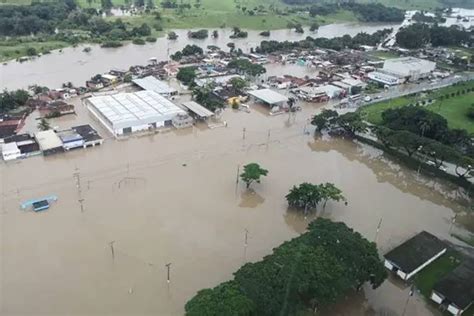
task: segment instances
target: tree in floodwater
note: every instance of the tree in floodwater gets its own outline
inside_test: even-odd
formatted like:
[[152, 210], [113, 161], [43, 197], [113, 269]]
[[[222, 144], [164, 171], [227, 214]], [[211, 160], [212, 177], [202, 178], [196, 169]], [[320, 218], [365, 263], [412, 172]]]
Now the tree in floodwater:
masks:
[[337, 302], [354, 289], [358, 289], [366, 282], [370, 283], [374, 289], [381, 285], [388, 275], [380, 258], [375, 243], [369, 241], [343, 223], [320, 218], [309, 224], [307, 232], [273, 249], [273, 253], [265, 257], [260, 261], [243, 265], [234, 275], [233, 281], [223, 283], [215, 288], [199, 291], [185, 306], [186, 316], [203, 315], [227, 315], [244, 316], [257, 315], [262, 316], [307, 314], [309, 309], [314, 311]]
[[294, 207], [298, 209], [303, 209], [305, 214], [307, 214], [307, 210], [314, 209], [322, 202], [323, 204], [323, 210], [329, 200], [340, 201], [345, 201], [344, 197], [341, 190], [337, 188], [334, 184], [330, 183], [318, 184], [317, 185], [305, 182], [298, 186], [294, 186], [286, 196], [287, 201], [290, 207]]
[[51, 127], [48, 121], [44, 118], [42, 118], [38, 124], [38, 126], [37, 126], [39, 130], [44, 131], [51, 129]]
[[267, 176], [268, 172], [268, 170], [261, 168], [259, 164], [255, 163], [251, 163], [244, 166], [244, 171], [240, 176], [242, 180], [246, 183], [246, 187], [249, 188], [252, 183], [255, 182], [260, 183], [260, 180], [261, 176]]

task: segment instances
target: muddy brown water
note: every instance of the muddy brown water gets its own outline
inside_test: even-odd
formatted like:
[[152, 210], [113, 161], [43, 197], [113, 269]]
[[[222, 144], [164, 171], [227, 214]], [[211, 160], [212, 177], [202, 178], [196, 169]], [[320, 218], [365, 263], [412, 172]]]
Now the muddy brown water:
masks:
[[[223, 115], [228, 124], [227, 128], [208, 129], [204, 126], [123, 140], [112, 139], [89, 115], [78, 100], [73, 100], [79, 115], [53, 119], [52, 125], [62, 128], [89, 122], [108, 138], [103, 146], [47, 157], [42, 156], [0, 164], [1, 278], [1, 315], [183, 315], [185, 303], [200, 289], [214, 286], [232, 277], [232, 273], [246, 262], [259, 260], [276, 246], [304, 231], [308, 222], [318, 216], [344, 222], [373, 241], [377, 225], [382, 217], [381, 230], [377, 237], [378, 249], [383, 253], [422, 230], [453, 241], [449, 235], [450, 221], [454, 214], [465, 210], [468, 202], [457, 187], [441, 180], [426, 177], [395, 163], [373, 148], [341, 139], [317, 139], [305, 133], [308, 117], [318, 109], [318, 105], [306, 105], [302, 112], [271, 117], [261, 107], [253, 106], [250, 114], [226, 109]], [[409, 289], [391, 278], [375, 291], [367, 287], [361, 292], [348, 295], [345, 300], [325, 311], [324, 315], [401, 315]], [[333, 182], [344, 191], [350, 204], [329, 203], [325, 211], [306, 217], [288, 210], [284, 197], [292, 185], [304, 182]], [[255, 184], [252, 192], [246, 192], [243, 183], [236, 184], [237, 167], [250, 162], [257, 162], [270, 171], [260, 184]], [[20, 202], [56, 193], [59, 199], [49, 210], [41, 213], [20, 211]], [[406, 315], [438, 315], [437, 311], [430, 307], [417, 295], [408, 301]], [[171, 263], [171, 283], [166, 282], [166, 263]], [[244, 246], [245, 230], [248, 230], [248, 247]], [[114, 259], [109, 245], [114, 240]], [[83, 212], [78, 201], [82, 196]]]
[[[227, 43], [234, 42], [237, 48], [241, 48], [245, 52], [249, 52], [251, 48], [259, 45], [262, 40], [295, 41], [304, 39], [308, 36], [317, 37], [330, 37], [342, 36], [346, 34], [354, 35], [360, 32], [372, 33], [385, 28], [397, 28], [400, 24], [348, 23], [322, 25], [317, 32], [310, 32], [306, 27], [304, 35], [297, 33], [292, 30], [273, 30], [270, 37], [266, 38], [259, 35], [260, 31], [248, 30], [248, 38], [242, 39], [229, 39], [232, 32], [231, 28], [219, 29], [219, 38], [208, 38], [203, 40], [187, 38], [187, 30], [175, 30], [179, 37], [176, 41], [170, 41], [164, 37], [158, 38], [157, 42], [144, 45], [127, 44], [120, 48], [109, 48], [103, 49], [96, 45], [84, 45], [66, 48], [61, 51], [58, 50], [30, 61], [22, 63], [11, 61], [4, 65], [0, 65], [0, 87], [8, 89], [26, 88], [30, 85], [36, 84], [53, 88], [59, 88], [64, 82], [71, 82], [80, 87], [95, 74], [107, 72], [112, 69], [127, 69], [132, 65], [146, 64], [150, 58], [155, 57], [159, 60], [167, 60], [168, 55], [180, 50], [188, 44], [195, 44], [204, 48], [210, 45], [215, 45], [228, 50]], [[91, 47], [92, 51], [88, 53], [82, 52], [85, 46]]]

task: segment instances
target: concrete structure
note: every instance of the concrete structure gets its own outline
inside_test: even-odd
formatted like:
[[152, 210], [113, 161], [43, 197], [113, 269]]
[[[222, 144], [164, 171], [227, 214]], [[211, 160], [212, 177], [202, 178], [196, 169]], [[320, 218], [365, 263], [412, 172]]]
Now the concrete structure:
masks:
[[196, 118], [204, 120], [209, 118], [213, 116], [215, 114], [209, 110], [208, 109], [193, 101], [188, 101], [190, 102], [185, 102], [181, 104], [188, 109], [192, 114], [190, 114]]
[[201, 78], [195, 80], [196, 85], [201, 87], [211, 83], [213, 83], [217, 85], [224, 85], [228, 83], [231, 79], [236, 78], [242, 78], [242, 76], [235, 74], [230, 75], [213, 76]]
[[145, 90], [152, 91], [153, 91], [161, 95], [169, 98], [178, 94], [178, 91], [170, 86], [165, 82], [159, 80], [153, 76], [149, 76], [142, 78], [133, 80], [133, 83]]
[[375, 71], [368, 73], [367, 76], [370, 80], [390, 86], [395, 85], [397, 85], [401, 83], [401, 81], [399, 77], [392, 75], [376, 71]]
[[186, 114], [178, 114], [173, 118], [172, 123], [174, 127], [179, 129], [189, 127], [193, 126], [194, 120], [190, 115]]
[[56, 133], [52, 130], [45, 130], [47, 131], [42, 131], [38, 132], [35, 134], [35, 138], [37, 141], [41, 150], [45, 156], [64, 151], [63, 146], [63, 144], [61, 140]]
[[472, 259], [468, 259], [454, 270], [435, 284], [431, 294], [431, 299], [435, 302], [443, 306], [443, 309], [445, 309], [454, 315], [460, 315], [468, 309], [474, 302], [474, 262]]
[[433, 235], [425, 231], [423, 231], [392, 250], [385, 255], [385, 267], [396, 274], [403, 280], [407, 280], [446, 252], [447, 248], [443, 242]]
[[67, 130], [59, 131], [57, 134], [61, 140], [63, 144], [64, 149], [68, 151], [68, 150], [76, 148], [80, 148], [84, 147], [84, 141], [81, 135], [78, 134], [78, 133], [71, 129], [72, 130]]
[[383, 66], [383, 71], [387, 73], [392, 74], [401, 78], [406, 78], [410, 80], [416, 80], [427, 77], [434, 71], [436, 67], [436, 63], [427, 60], [411, 57], [402, 57], [404, 58], [386, 59]]
[[12, 142], [13, 143], [6, 143], [1, 145], [1, 151], [3, 160], [8, 161], [17, 159], [21, 157], [21, 152], [16, 143]]
[[21, 153], [21, 158], [24, 157], [28, 157], [34, 155], [40, 154], [40, 149], [38, 144], [32, 136], [28, 134], [18, 134], [20, 135], [15, 135], [8, 137], [4, 139], [5, 144], [9, 143], [13, 143], [17, 146]]
[[172, 121], [175, 116], [179, 114], [185, 114], [186, 112], [178, 107], [167, 99], [155, 92], [151, 91], [142, 91], [134, 93], [121, 93], [113, 95], [108, 95], [92, 97], [84, 101], [87, 105], [90, 112], [97, 117], [100, 122], [115, 136], [126, 135], [135, 132], [148, 130], [172, 125]]
[[102, 145], [103, 141], [103, 139], [98, 133], [92, 126], [85, 124], [87, 125], [83, 125], [72, 127], [72, 131], [73, 130], [81, 136], [83, 140], [83, 146], [84, 148], [89, 147], [93, 147], [97, 145]]
[[263, 103], [272, 107], [276, 106], [281, 107], [287, 107], [286, 103], [289, 99], [287, 97], [281, 94], [269, 89], [260, 89], [258, 90], [252, 90], [248, 92], [248, 94], [258, 101]]

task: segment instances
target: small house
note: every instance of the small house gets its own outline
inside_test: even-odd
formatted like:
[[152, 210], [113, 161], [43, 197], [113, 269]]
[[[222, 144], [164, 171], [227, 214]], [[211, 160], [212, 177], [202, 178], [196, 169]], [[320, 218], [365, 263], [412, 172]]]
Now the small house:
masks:
[[63, 144], [64, 150], [68, 151], [75, 148], [80, 148], [84, 147], [84, 141], [81, 135], [78, 134], [78, 133], [71, 129], [72, 130], [67, 130], [59, 131], [57, 134], [61, 140]]
[[57, 153], [62, 152], [64, 151], [63, 144], [61, 140], [56, 133], [52, 130], [48, 130], [44, 131], [36, 132], [35, 137], [39, 145], [41, 150], [45, 156]]
[[84, 148], [89, 147], [93, 147], [97, 145], [102, 145], [103, 141], [103, 139], [93, 127], [87, 124], [85, 125], [76, 126], [72, 127], [72, 131], [73, 130], [82, 137], [83, 141], [83, 146]]
[[8, 161], [17, 159], [21, 157], [21, 152], [16, 143], [12, 142], [13, 143], [6, 143], [1, 145], [1, 151], [3, 160]]
[[444, 242], [443, 242], [433, 235], [425, 231], [423, 231], [411, 238], [384, 255], [385, 261], [384, 266], [405, 281], [409, 279], [442, 255], [446, 252], [447, 248]]
[[467, 260], [454, 270], [435, 284], [431, 294], [431, 299], [442, 306], [447, 311], [454, 315], [460, 315], [468, 309], [474, 302], [474, 264], [473, 260]]

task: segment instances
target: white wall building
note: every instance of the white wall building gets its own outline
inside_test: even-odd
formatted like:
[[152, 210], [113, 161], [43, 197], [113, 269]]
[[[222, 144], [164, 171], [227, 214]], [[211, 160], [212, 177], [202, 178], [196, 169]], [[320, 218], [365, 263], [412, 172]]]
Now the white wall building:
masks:
[[412, 57], [402, 57], [404, 58], [386, 59], [383, 66], [383, 71], [390, 74], [393, 74], [402, 78], [407, 78], [410, 80], [416, 80], [427, 77], [434, 71], [436, 67], [436, 63], [431, 61], [426, 60]]
[[142, 131], [168, 126], [172, 126], [172, 121], [175, 116], [179, 114], [186, 114], [186, 112], [164, 97], [153, 91], [140, 91], [133, 93], [121, 93], [113, 95], [95, 96], [84, 101], [90, 111], [114, 136], [118, 136], [135, 132]]
[[1, 151], [3, 159], [4, 160], [6, 161], [18, 159], [21, 155], [21, 151], [20, 150], [15, 142], [11, 142], [13, 143], [9, 143], [3, 144], [1, 146]]
[[167, 83], [159, 80], [153, 76], [147, 76], [147, 77], [136, 79], [133, 80], [133, 83], [137, 85], [143, 89], [156, 92], [161, 95], [166, 97], [170, 97], [174, 96], [178, 94], [178, 91], [172, 87]]

